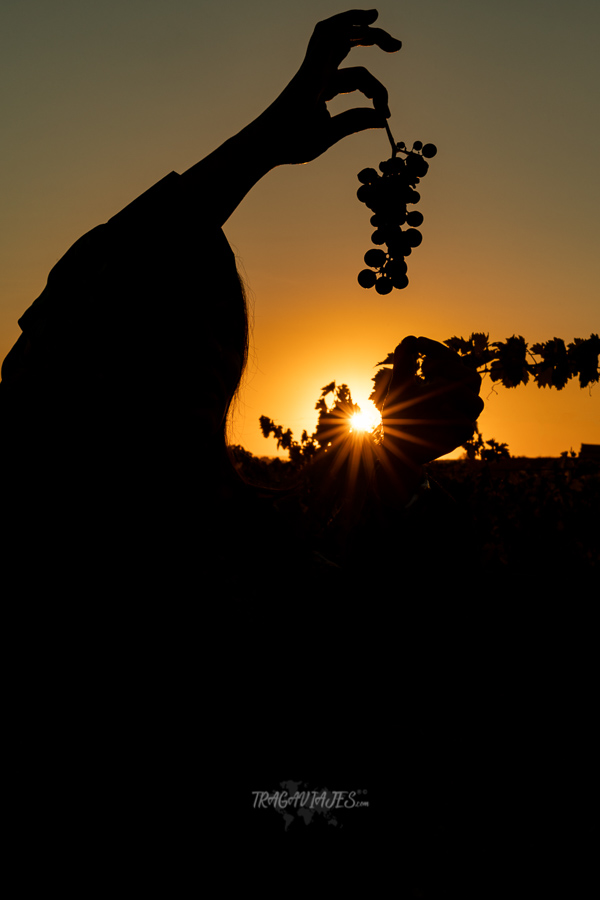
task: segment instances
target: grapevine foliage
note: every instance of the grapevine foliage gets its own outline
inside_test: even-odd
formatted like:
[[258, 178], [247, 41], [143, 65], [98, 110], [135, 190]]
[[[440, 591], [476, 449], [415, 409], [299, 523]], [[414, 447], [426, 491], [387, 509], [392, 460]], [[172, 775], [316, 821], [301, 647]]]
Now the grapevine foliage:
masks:
[[[443, 342], [460, 356], [463, 363], [483, 374], [488, 373], [493, 381], [509, 388], [528, 383], [530, 379], [540, 387], [553, 387], [561, 391], [571, 378], [578, 376], [581, 388], [587, 387], [600, 380], [598, 364], [600, 352], [600, 336], [594, 333], [587, 339], [577, 338], [566, 346], [563, 339], [558, 338], [534, 344], [529, 348], [523, 337], [514, 335], [504, 341], [490, 343], [488, 334], [472, 333], [468, 339], [455, 336]], [[370, 398], [378, 408], [382, 409], [392, 372], [393, 354], [376, 365], [387, 367], [379, 369], [373, 378], [374, 386]]]
[[[271, 434], [277, 439], [277, 447], [288, 452], [292, 462], [298, 463], [314, 456], [321, 447], [325, 447], [338, 436], [353, 414], [360, 411], [360, 407], [353, 402], [350, 389], [346, 384], [336, 385], [334, 381], [323, 387], [315, 408], [319, 413], [317, 425], [314, 433], [310, 436], [304, 430], [300, 442], [295, 440], [291, 429], [285, 429], [266, 416], [260, 416], [259, 423], [263, 436], [267, 439]], [[333, 397], [333, 405], [329, 407], [326, 399], [331, 393]]]

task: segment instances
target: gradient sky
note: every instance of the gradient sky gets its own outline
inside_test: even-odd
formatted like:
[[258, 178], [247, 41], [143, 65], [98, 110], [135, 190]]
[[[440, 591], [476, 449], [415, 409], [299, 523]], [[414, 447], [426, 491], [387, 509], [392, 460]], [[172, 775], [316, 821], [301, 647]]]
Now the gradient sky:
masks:
[[[374, 130], [349, 137], [312, 164], [276, 169], [258, 184], [224, 227], [248, 285], [253, 314], [252, 353], [230, 434], [233, 440], [259, 455], [275, 455], [275, 439], [264, 440], [257, 423], [263, 413], [299, 435], [317, 424], [314, 406], [323, 385], [333, 380], [349, 384], [356, 402], [366, 403], [375, 366], [408, 333], [440, 340], [484, 330], [493, 342], [519, 333], [531, 344], [558, 336], [568, 341], [600, 332], [600, 172], [600, 118], [598, 114], [600, 4], [593, 0], [421, 0], [416, 4], [383, 0], [377, 24], [404, 42], [402, 51], [388, 56], [376, 48], [356, 48], [343, 65], [365, 65], [388, 87], [392, 131], [396, 140], [434, 142], [439, 150], [422, 185], [423, 243], [408, 259], [410, 287], [383, 297], [359, 287], [356, 278], [371, 240], [370, 211], [356, 199], [358, 171], [391, 155], [386, 133]], [[50, 268], [80, 235], [112, 215], [170, 171], [184, 171], [253, 119], [277, 96], [298, 69], [315, 22], [351, 7], [324, 0], [222, 0], [218, 3], [186, 0], [3, 0], [0, 15], [0, 98], [2, 121], [0, 237], [0, 359], [19, 336], [17, 319], [43, 289]], [[487, 405], [479, 421], [483, 437], [507, 442], [513, 455], [552, 456], [584, 442], [600, 443], [600, 394], [571, 384], [561, 392], [530, 385], [508, 390], [485, 379], [481, 393]], [[333, 101], [332, 111], [369, 103], [358, 94]]]

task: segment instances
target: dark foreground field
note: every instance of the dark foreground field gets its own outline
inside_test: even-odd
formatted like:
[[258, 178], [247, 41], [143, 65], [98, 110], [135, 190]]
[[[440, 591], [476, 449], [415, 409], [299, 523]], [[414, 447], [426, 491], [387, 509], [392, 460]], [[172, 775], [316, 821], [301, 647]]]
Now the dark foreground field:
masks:
[[[437, 461], [429, 465], [428, 474], [434, 483], [434, 499], [423, 512], [413, 514], [414, 525], [410, 530], [419, 534], [419, 543], [428, 545], [428, 556], [434, 563], [438, 552], [443, 552], [444, 534], [456, 541], [456, 528], [465, 529], [458, 556], [462, 564], [477, 570], [480, 576], [492, 578], [515, 577], [514, 590], [519, 591], [518, 579], [522, 577], [541, 581], [572, 577], [571, 591], [582, 598], [591, 590], [591, 579], [600, 572], [600, 463], [596, 459], [562, 458], [515, 458], [486, 462], [477, 460]], [[233, 452], [236, 466], [241, 475], [252, 483], [280, 489], [296, 485], [296, 494], [307, 517], [311, 516], [311, 503], [320, 492], [303, 471], [279, 459], [258, 458], [235, 446]], [[328, 528], [324, 523], [328, 510], [313, 527], [325, 552], [336, 562], [345, 559], [343, 529]], [[368, 546], [377, 525], [370, 522], [371, 511], [366, 508], [358, 527]]]
[[[343, 571], [338, 584], [316, 595], [314, 582], [306, 584], [305, 601], [293, 618], [299, 639], [295, 652], [292, 632], [282, 644], [272, 635], [279, 679], [268, 690], [271, 727], [259, 727], [256, 758], [248, 757], [248, 788], [274, 791], [295, 778], [312, 787], [367, 788], [371, 806], [338, 817], [342, 830], [317, 815], [309, 825], [292, 813], [289, 828], [274, 810], [249, 808], [245, 831], [257, 839], [258, 870], [275, 857], [293, 868], [319, 851], [345, 884], [371, 878], [374, 892], [378, 873], [403, 897], [542, 897], [553, 887], [559, 896], [576, 896], [578, 882], [592, 858], [586, 810], [595, 802], [591, 776], [594, 755], [591, 720], [594, 703], [595, 618], [600, 560], [600, 468], [597, 462], [566, 458], [436, 462], [429, 467], [435, 494], [403, 524], [385, 523], [366, 505], [364, 519], [345, 529], [336, 518], [312, 517], [308, 501], [320, 498], [309, 478], [280, 460], [258, 459], [235, 448], [238, 469], [248, 480], [285, 491], [291, 487], [320, 551]], [[268, 586], [279, 603], [278, 622], [291, 600], [294, 575]], [[329, 622], [330, 608], [337, 609], [335, 624]], [[298, 693], [289, 693], [295, 672]], [[335, 694], [325, 702], [326, 686]]]
[[[14, 761], [7, 769], [17, 799], [10, 829], [25, 873], [40, 871], [46, 881], [77, 882], [76, 897], [92, 886], [161, 886], [164, 896], [185, 895], [212, 879], [235, 896], [256, 884], [263, 896], [316, 895], [418, 898], [525, 898], [588, 896], [578, 885], [591, 861], [596, 795], [596, 634], [600, 480], [598, 464], [576, 459], [436, 463], [429, 470], [438, 487], [406, 516], [384, 518], [368, 502], [357, 520], [343, 503], [327, 514], [327, 469], [314, 479], [278, 460], [260, 460], [234, 447], [238, 469], [282, 515], [263, 519], [270, 544], [250, 519], [240, 523], [240, 540], [225, 552], [217, 583], [195, 582], [184, 592], [126, 594], [120, 585], [98, 602], [83, 592], [74, 604], [43, 596], [33, 608], [19, 599], [9, 689], [15, 711], [8, 738]], [[364, 805], [329, 813], [254, 807], [255, 794], [296, 790], [352, 793]], [[279, 564], [273, 545], [287, 553], [297, 534], [311, 541], [321, 563], [303, 570]]]
[[431, 465], [431, 473], [471, 515], [479, 538], [478, 547], [483, 564], [490, 572], [503, 570], [508, 567], [545, 570], [559, 569], [564, 573], [571, 571], [574, 586], [585, 575], [598, 574], [600, 563], [600, 464], [595, 461], [572, 459], [517, 458], [487, 463], [476, 461], [437, 462]]

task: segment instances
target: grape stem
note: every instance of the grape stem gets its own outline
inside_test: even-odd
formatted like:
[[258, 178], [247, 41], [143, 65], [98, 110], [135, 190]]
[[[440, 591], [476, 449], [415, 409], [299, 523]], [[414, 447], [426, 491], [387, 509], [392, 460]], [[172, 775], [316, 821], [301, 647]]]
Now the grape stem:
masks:
[[385, 126], [387, 133], [389, 139], [392, 147], [392, 158], [395, 158], [397, 154], [397, 146], [395, 141], [390, 130], [389, 125], [386, 120]]

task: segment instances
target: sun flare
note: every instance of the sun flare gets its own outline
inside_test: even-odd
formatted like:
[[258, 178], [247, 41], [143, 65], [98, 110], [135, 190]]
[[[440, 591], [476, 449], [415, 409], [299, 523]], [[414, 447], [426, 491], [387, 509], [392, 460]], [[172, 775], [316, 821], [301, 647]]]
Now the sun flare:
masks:
[[369, 408], [361, 409], [350, 417], [351, 432], [371, 432], [381, 424], [381, 415], [375, 406], [371, 403]]

